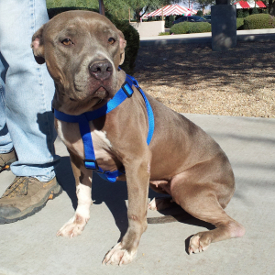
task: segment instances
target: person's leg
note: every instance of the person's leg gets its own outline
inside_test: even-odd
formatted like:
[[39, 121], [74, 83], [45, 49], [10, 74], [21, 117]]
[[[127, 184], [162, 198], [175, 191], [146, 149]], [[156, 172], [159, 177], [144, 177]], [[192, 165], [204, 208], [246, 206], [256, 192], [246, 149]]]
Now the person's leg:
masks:
[[0, 50], [2, 57], [7, 65], [6, 74], [4, 78], [5, 86], [5, 105], [6, 125], [19, 160], [12, 163], [11, 168], [12, 172], [17, 176], [14, 181], [7, 189], [0, 200], [0, 223], [8, 223], [23, 219], [39, 211], [46, 203], [49, 198], [52, 198], [60, 193], [61, 189], [56, 180], [54, 168], [58, 158], [55, 154], [54, 149], [54, 141], [56, 137], [51, 109], [51, 103], [55, 89], [53, 82], [48, 73], [45, 65], [40, 65], [36, 63], [30, 46], [33, 33], [46, 22], [48, 18], [45, 0], [11, 0], [7, 1], [0, 1]]
[[13, 148], [13, 144], [9, 133], [7, 127], [6, 122], [5, 101], [5, 84], [4, 82], [5, 78], [6, 70], [8, 66], [5, 61], [0, 52], [0, 172], [4, 170], [9, 168], [10, 164], [16, 160], [16, 156], [14, 151]]
[[43, 24], [48, 20], [45, 0], [11, 0], [0, 2], [0, 51], [8, 66], [5, 78], [5, 95], [7, 124], [9, 132], [19, 159], [11, 165], [12, 172], [17, 176], [25, 176], [34, 177], [43, 182], [49, 181], [55, 177], [54, 164], [56, 160], [53, 143], [56, 136], [53, 123], [53, 115], [51, 111], [51, 102], [54, 92], [54, 84], [47, 71], [46, 66], [37, 64], [34, 58], [30, 45], [33, 33]]
[[0, 154], [5, 154], [10, 152], [13, 148], [13, 144], [7, 128], [6, 122], [5, 103], [5, 83], [4, 83], [7, 65], [0, 52]]

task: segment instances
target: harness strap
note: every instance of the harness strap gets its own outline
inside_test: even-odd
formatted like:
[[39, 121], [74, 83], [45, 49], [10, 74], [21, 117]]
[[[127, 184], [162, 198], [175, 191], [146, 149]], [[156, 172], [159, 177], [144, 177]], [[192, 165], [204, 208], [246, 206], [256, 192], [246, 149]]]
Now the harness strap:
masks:
[[98, 109], [93, 111], [87, 112], [77, 116], [69, 115], [56, 110], [54, 112], [56, 118], [62, 121], [74, 123], [79, 123], [80, 132], [83, 140], [85, 157], [84, 162], [86, 168], [96, 171], [102, 178], [111, 182], [115, 182], [117, 177], [123, 173], [119, 171], [103, 171], [98, 165], [96, 161], [92, 139], [91, 131], [89, 125], [89, 121], [94, 120], [103, 116], [115, 109], [118, 106], [126, 99], [131, 97], [133, 93], [132, 84], [138, 89], [142, 96], [145, 102], [147, 111], [149, 128], [147, 139], [148, 146], [153, 136], [154, 130], [154, 117], [152, 108], [144, 93], [133, 76], [127, 75], [126, 77], [126, 81], [112, 99], [108, 101], [105, 105]]
[[147, 144], [149, 145], [153, 135], [154, 131], [155, 124], [154, 121], [154, 116], [153, 111], [149, 102], [145, 94], [141, 88], [140, 88], [138, 83], [136, 79], [133, 77], [129, 75], [126, 76], [131, 80], [133, 85], [138, 89], [142, 96], [145, 102], [147, 111], [148, 118], [149, 130], [148, 129]]

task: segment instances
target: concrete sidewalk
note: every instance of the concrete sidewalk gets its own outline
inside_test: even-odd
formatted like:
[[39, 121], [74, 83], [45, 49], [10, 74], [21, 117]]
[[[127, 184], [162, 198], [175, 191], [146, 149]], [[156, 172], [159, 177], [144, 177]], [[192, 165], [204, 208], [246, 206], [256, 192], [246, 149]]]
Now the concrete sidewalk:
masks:
[[[140, 45], [143, 46], [161, 45], [172, 44], [178, 44], [201, 43], [212, 43], [212, 32], [206, 33], [200, 33], [188, 34], [159, 36], [149, 37], [140, 37]], [[246, 30], [237, 30], [237, 41], [245, 41], [249, 42], [258, 41], [258, 42], [271, 41], [275, 40], [275, 27], [270, 29], [266, 29]]]
[[[244, 225], [247, 231], [245, 237], [212, 244], [208, 250], [200, 254], [189, 256], [186, 252], [185, 242], [190, 235], [206, 229], [203, 224], [194, 219], [184, 223], [176, 222], [168, 224], [161, 224], [149, 225], [147, 231], [143, 234], [137, 256], [133, 263], [125, 267], [109, 266], [103, 266], [101, 262], [105, 254], [117, 241], [125, 231], [127, 225], [126, 212], [127, 196], [125, 183], [120, 182], [114, 184], [102, 181], [98, 176], [94, 177], [92, 197], [94, 201], [91, 212], [91, 218], [81, 236], [71, 239], [55, 236], [58, 229], [73, 216], [76, 199], [74, 192], [74, 182], [66, 149], [58, 139], [56, 143], [56, 151], [62, 158], [57, 172], [60, 183], [64, 186], [65, 191], [56, 199], [48, 202], [47, 206], [41, 211], [28, 219], [12, 224], [0, 226], [0, 274], [40, 275], [45, 274], [49, 275], [124, 274], [154, 274], [158, 275], [167, 274], [184, 274], [205, 275], [214, 274], [228, 275], [261, 274], [270, 275], [275, 273], [275, 235], [274, 231], [275, 217], [275, 119], [212, 116], [204, 115], [189, 115], [188, 117], [216, 139], [227, 154], [232, 164], [235, 173], [237, 187], [235, 195], [227, 208], [228, 214]], [[0, 174], [0, 193], [2, 194], [14, 177], [10, 171], [5, 171]], [[160, 215], [156, 212], [149, 211], [148, 216], [154, 217]]]

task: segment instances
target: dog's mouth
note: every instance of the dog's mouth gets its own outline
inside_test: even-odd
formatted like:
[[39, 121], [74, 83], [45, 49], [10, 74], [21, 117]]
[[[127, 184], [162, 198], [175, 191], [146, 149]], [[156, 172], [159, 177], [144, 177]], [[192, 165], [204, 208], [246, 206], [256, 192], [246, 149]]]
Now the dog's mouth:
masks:
[[88, 110], [91, 110], [91, 107], [94, 108], [97, 106], [99, 106], [99, 108], [102, 104], [106, 104], [111, 97], [111, 94], [105, 87], [101, 86], [94, 91], [90, 91], [81, 97], [79, 96], [75, 97], [75, 96], [69, 98], [71, 102], [75, 102], [73, 106], [77, 106], [77, 108], [81, 108], [82, 111], [88, 107]]
[[102, 100], [111, 98], [111, 94], [109, 90], [105, 86], [101, 85], [95, 88], [89, 88], [86, 86], [75, 85], [75, 90], [76, 92], [70, 98], [71, 101], [88, 101], [96, 99]]
[[100, 87], [93, 93], [93, 97], [96, 97], [102, 100], [108, 98], [109, 98], [109, 92], [102, 86]]

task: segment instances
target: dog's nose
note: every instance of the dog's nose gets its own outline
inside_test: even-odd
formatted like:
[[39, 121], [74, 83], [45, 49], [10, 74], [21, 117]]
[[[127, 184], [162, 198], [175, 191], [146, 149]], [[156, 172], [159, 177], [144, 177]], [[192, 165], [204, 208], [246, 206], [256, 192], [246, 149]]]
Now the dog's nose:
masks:
[[102, 60], [104, 61], [98, 61], [94, 62], [89, 65], [89, 70], [90, 74], [96, 78], [96, 79], [100, 80], [104, 80], [108, 79], [111, 75], [113, 70], [112, 68], [112, 64], [108, 61], [106, 60]]

